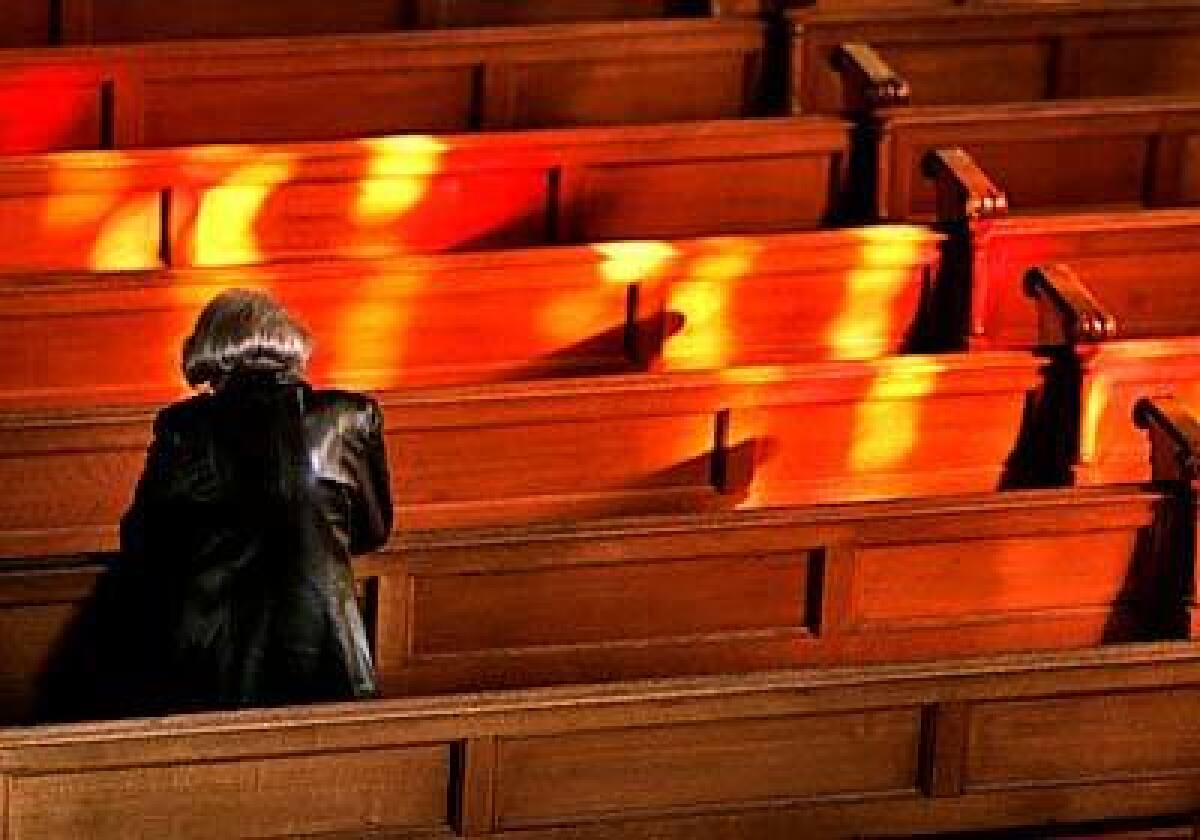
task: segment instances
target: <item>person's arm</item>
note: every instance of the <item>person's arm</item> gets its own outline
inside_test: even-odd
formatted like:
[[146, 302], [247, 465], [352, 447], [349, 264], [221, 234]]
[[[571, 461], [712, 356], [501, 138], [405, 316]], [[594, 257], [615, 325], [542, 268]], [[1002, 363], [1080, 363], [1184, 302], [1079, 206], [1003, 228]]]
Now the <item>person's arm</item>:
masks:
[[362, 428], [363, 435], [359, 456], [356, 460], [351, 527], [351, 551], [355, 554], [371, 552], [385, 544], [390, 534], [393, 522], [393, 507], [388, 463], [384, 440], [382, 411], [374, 399], [368, 401]]

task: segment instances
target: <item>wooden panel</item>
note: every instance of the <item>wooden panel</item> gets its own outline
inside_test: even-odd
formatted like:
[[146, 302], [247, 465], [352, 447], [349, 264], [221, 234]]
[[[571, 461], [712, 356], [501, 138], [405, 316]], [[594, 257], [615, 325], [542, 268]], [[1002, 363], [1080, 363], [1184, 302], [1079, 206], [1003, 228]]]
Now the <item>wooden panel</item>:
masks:
[[[840, 175], [848, 143], [848, 124], [820, 117], [480, 135], [414, 135], [301, 145], [238, 147], [223, 146], [0, 159], [0, 257], [0, 270], [36, 268], [99, 270], [153, 267], [164, 249], [174, 265], [239, 265], [319, 256], [372, 257], [603, 239], [755, 232], [819, 227], [843, 214], [846, 191]], [[863, 258], [871, 264], [888, 263], [888, 233], [862, 235]], [[908, 246], [901, 232], [894, 252], [903, 257]], [[160, 194], [166, 194], [167, 214], [159, 211]]]
[[[1080, 206], [1141, 205], [1147, 189], [1146, 176], [1148, 146], [1145, 137], [1105, 137], [1087, 138], [1000, 141], [996, 142], [964, 137], [962, 145], [1007, 194], [1012, 208], [1017, 212], [1049, 211]], [[932, 181], [920, 180], [910, 212], [923, 215], [932, 213], [935, 205]]]
[[[90, 11], [90, 36], [93, 43], [149, 41], [177, 38], [228, 37], [300, 35], [351, 32], [379, 32], [402, 28], [410, 0], [353, 0], [332, 4], [319, 0], [259, 0], [249, 3], [238, 0], [207, 0], [203, 3], [182, 5], [161, 0], [87, 0]], [[67, 42], [87, 43], [86, 32], [79, 32]]]
[[1117, 318], [1121, 335], [1135, 337], [1186, 335], [1195, 331], [1200, 308], [1191, 283], [1182, 281], [1192, 274], [1198, 256], [1194, 249], [1200, 213], [1164, 210], [1109, 214], [1074, 214], [1061, 216], [1001, 219], [979, 228], [972, 237], [974, 272], [972, 283], [972, 339], [976, 346], [995, 348], [1036, 347], [1038, 336], [1036, 304], [1024, 291], [1024, 275], [1033, 266], [1063, 262], [1069, 264], [1097, 299]]
[[1137, 531], [1064, 534], [1059, 540], [1023, 537], [969, 542], [863, 548], [856, 554], [857, 613], [862, 621], [880, 629], [913, 620], [953, 624], [961, 620], [1009, 612], [1098, 607], [1106, 609], [1121, 598], [1123, 587], [1133, 575]]
[[967, 790], [994, 786], [1025, 785], [1070, 779], [1091, 780], [1160, 777], [1200, 771], [1200, 736], [1191, 721], [1200, 693], [1193, 686], [1159, 691], [1009, 703], [981, 704], [973, 709], [967, 771]]
[[369, 257], [540, 244], [545, 241], [551, 199], [548, 171], [532, 167], [488, 172], [468, 171], [371, 177], [371, 162], [364, 162], [365, 173], [346, 172], [337, 178], [305, 176], [302, 163], [278, 167], [250, 165], [209, 188], [175, 192], [176, 246], [172, 254], [177, 264], [201, 266], [231, 265], [328, 256]]
[[745, 57], [736, 53], [669, 57], [647, 56], [633, 62], [624, 57], [607, 61], [542, 62], [506, 68], [506, 77], [514, 88], [512, 111], [503, 124], [529, 128], [580, 125], [632, 124], [747, 116], [752, 110], [745, 101], [745, 92], [754, 88]]
[[898, 44], [885, 46], [879, 50], [886, 61], [910, 83], [913, 92], [912, 105], [950, 105], [1011, 101], [1035, 101], [1044, 98], [1053, 85], [1052, 77], [1054, 54], [1049, 41], [991, 43], [974, 40], [935, 44]]
[[[173, 837], [212, 837], [218, 818], [221, 836], [242, 838], [411, 826], [429, 828], [447, 824], [449, 749], [444, 745], [402, 747], [214, 763], [187, 764], [23, 777], [12, 780], [8, 836], [16, 840], [85, 836], [102, 840], [158, 833], [166, 826]], [[318, 796], [296, 797], [297, 789], [312, 791], [314, 782], [334, 779], [353, 780], [352, 784], [331, 785]]]
[[0, 9], [0, 47], [25, 46], [38, 46], [48, 44], [50, 39], [50, 5], [47, 0], [9, 0]]
[[622, 730], [501, 741], [500, 762], [501, 785], [496, 806], [501, 827], [510, 828], [681, 807], [749, 805], [834, 795], [875, 796], [913, 791], [916, 783], [916, 758], [920, 716], [916, 709], [898, 709], [877, 712]]
[[1200, 50], [1200, 15], [1183, 3], [1139, 4], [1135, 11], [1125, 4], [1112, 7], [1047, 4], [1025, 7], [988, 3], [935, 7], [931, 4], [903, 4], [903, 9], [874, 3], [871, 9], [823, 4], [790, 12], [797, 28], [795, 45], [799, 58], [795, 79], [798, 97], [807, 112], [835, 113], [847, 105], [862, 104], [856, 95], [857, 80], [838, 71], [837, 52], [843, 43], [868, 44], [910, 88], [910, 103], [917, 106], [1025, 102], [1084, 96], [1129, 96], [1196, 93], [1196, 63]]
[[[1190, 405], [1200, 405], [1200, 343], [1194, 338], [1113, 342], [1084, 350], [1077, 417], [1068, 418], [1078, 429], [1078, 453], [1073, 466], [1075, 480], [1086, 485], [1120, 481], [1143, 481], [1151, 478], [1149, 442], [1145, 434], [1129, 421], [1140, 398], [1174, 395]], [[1071, 386], [1060, 382], [1059, 388]]]
[[682, 641], [705, 634], [725, 634], [776, 629], [799, 633], [816, 618], [807, 614], [810, 559], [802, 554], [787, 556], [751, 556], [546, 569], [511, 569], [500, 573], [417, 577], [413, 585], [413, 649], [415, 655], [626, 641]]
[[763, 156], [734, 163], [728, 160], [685, 160], [647, 164], [597, 166], [589, 169], [581, 186], [582, 191], [573, 236], [582, 241], [644, 236], [686, 236], [709, 231], [718, 217], [723, 232], [753, 232], [817, 226], [832, 211], [841, 186], [836, 182], [837, 170], [828, 156]]
[[1151, 206], [1176, 206], [1188, 200], [1183, 190], [1187, 169], [1180, 154], [1200, 125], [1196, 103], [1185, 100], [1097, 100], [1089, 103], [941, 109], [887, 110], [881, 158], [879, 208], [888, 218], [931, 218], [934, 209], [933, 186], [921, 176], [921, 161], [933, 149], [961, 147], [971, 154], [1008, 198], [1013, 211], [1021, 213], [1089, 207], [1099, 210]]
[[764, 374], [765, 391], [732, 410], [731, 442], [756, 441], [758, 454], [748, 495], [758, 505], [823, 503], [842, 500], [995, 490], [1004, 483], [1004, 465], [1019, 439], [1025, 400], [1037, 382], [1036, 367], [1016, 356], [999, 355], [961, 366], [949, 357], [912, 357], [882, 361], [824, 377], [816, 372], [803, 383], [809, 391], [796, 398], [799, 382], [771, 386], [771, 372]]
[[221, 78], [174, 79], [148, 82], [145, 87], [143, 144], [153, 146], [193, 143], [333, 139], [414, 131], [462, 130], [468, 127], [472, 110], [472, 77], [470, 67], [427, 70], [332, 72], [325, 70], [300, 71], [283, 76], [276, 73], [257, 75], [251, 70]]
[[1200, 29], [1193, 24], [1182, 27], [1185, 31], [1177, 32], [1159, 30], [1125, 35], [1114, 34], [1090, 38], [1079, 54], [1079, 93], [1084, 96], [1115, 96], [1160, 94], [1194, 94], [1200, 90]]
[[[397, 497], [412, 528], [479, 525], [510, 521], [571, 518], [688, 509], [711, 490], [712, 415], [703, 409], [660, 416], [636, 395], [613, 393], [612, 410], [573, 420], [546, 416], [543, 420], [475, 422], [466, 416], [448, 428], [418, 428], [410, 421], [405, 430], [389, 434], [389, 447], [395, 455], [394, 471], [398, 478]], [[445, 409], [462, 411], [447, 400]]]
[[0, 66], [0, 154], [101, 148], [105, 143], [106, 131], [102, 87], [103, 77], [84, 56], [72, 61], [56, 62], [49, 56], [37, 55], [26, 61], [4, 61]]

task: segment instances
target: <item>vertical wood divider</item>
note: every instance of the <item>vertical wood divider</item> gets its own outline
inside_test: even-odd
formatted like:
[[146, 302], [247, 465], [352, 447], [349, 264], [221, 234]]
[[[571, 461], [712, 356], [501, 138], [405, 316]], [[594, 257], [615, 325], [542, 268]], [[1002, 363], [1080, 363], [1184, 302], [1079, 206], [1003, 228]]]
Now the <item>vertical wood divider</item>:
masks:
[[963, 702], [936, 703], [923, 710], [921, 754], [919, 765], [919, 785], [926, 797], [937, 798], [959, 796], [964, 792], [967, 752], [969, 743], [970, 705]]
[[454, 828], [462, 837], [475, 837], [495, 832], [497, 820], [495, 800], [498, 777], [498, 758], [499, 740], [494, 734], [466, 740], [460, 744], [456, 779], [451, 783], [455, 786], [457, 799], [454, 810]]

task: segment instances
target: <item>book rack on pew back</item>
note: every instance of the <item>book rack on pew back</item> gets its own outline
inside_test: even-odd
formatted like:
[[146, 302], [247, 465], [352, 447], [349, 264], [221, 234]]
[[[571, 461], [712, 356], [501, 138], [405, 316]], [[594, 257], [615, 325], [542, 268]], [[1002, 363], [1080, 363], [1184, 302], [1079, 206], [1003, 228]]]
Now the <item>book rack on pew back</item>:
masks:
[[162, 42], [142, 45], [0, 50], [0, 102], [24, 115], [19, 124], [0, 132], [0, 153], [204, 143], [336, 139], [419, 131], [460, 131], [688, 121], [784, 114], [786, 110], [765, 71], [766, 23], [751, 19], [713, 18], [281, 38]]
[[833, 118], [806, 118], [468, 135], [417, 135], [323, 143], [76, 153], [0, 158], [0, 271], [128, 270], [258, 263], [301, 258], [371, 257], [634, 238], [653, 238], [813, 229], [844, 221], [848, 206], [849, 124]]
[[645, 241], [378, 260], [331, 261], [228, 268], [6, 276], [0, 284], [0, 410], [162, 402], [183, 395], [177, 350], [204, 304], [221, 288], [266, 288], [304, 322], [316, 340], [311, 376], [349, 388], [388, 389], [418, 385], [529, 381], [561, 376], [874, 358], [906, 352], [920, 341], [922, 310], [936, 277], [942, 237], [918, 226], [883, 226], [808, 233]]

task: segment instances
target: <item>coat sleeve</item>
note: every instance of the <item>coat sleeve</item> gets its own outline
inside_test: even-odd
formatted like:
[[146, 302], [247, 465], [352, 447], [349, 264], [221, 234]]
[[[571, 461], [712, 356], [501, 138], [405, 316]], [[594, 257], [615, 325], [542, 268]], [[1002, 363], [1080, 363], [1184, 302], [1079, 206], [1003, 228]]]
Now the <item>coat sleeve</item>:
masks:
[[370, 552], [385, 544], [390, 534], [393, 522], [393, 508], [389, 469], [384, 440], [382, 411], [376, 401], [369, 399], [361, 429], [363, 434], [362, 444], [355, 466], [351, 536], [351, 552], [357, 554]]

